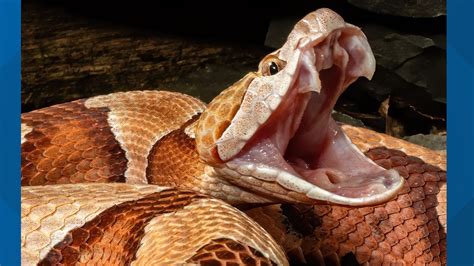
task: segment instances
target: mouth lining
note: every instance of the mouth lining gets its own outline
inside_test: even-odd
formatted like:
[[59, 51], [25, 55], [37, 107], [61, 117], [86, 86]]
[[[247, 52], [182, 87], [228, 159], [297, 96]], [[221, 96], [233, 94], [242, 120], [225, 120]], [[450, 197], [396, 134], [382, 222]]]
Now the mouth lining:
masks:
[[245, 174], [243, 169], [252, 169], [252, 175], [262, 179], [276, 179], [279, 184], [291, 190], [305, 193], [309, 198], [351, 205], [361, 205], [374, 204], [392, 197], [402, 185], [403, 179], [393, 170], [385, 170], [368, 159], [354, 146], [331, 116], [332, 110], [339, 96], [347, 86], [362, 74], [353, 68], [361, 68], [352, 61], [361, 59], [361, 50], [350, 48], [354, 44], [344, 38], [343, 32], [339, 31], [328, 36], [325, 40], [301, 53], [303, 58], [295, 74], [295, 81], [286, 93], [277, 109], [273, 112], [265, 124], [261, 125], [244, 147], [229, 163], [241, 170], [241, 174]]

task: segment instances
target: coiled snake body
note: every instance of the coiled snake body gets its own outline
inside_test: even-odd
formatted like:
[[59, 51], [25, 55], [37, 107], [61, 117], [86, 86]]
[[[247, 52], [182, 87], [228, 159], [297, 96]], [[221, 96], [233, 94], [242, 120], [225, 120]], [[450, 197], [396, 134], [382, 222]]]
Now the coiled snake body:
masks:
[[283, 47], [263, 59], [257, 72], [250, 73], [220, 94], [207, 106], [198, 99], [178, 93], [162, 91], [135, 91], [109, 94], [48, 107], [22, 115], [22, 264], [91, 264], [114, 265], [130, 264], [287, 265], [289, 259], [313, 264], [340, 263], [352, 253], [358, 263], [446, 264], [446, 168], [444, 155], [370, 130], [337, 124], [330, 115], [337, 98], [348, 85], [361, 76], [371, 78], [375, 69], [375, 62], [366, 38], [359, 28], [344, 22], [340, 16], [328, 9], [318, 9], [298, 22]]

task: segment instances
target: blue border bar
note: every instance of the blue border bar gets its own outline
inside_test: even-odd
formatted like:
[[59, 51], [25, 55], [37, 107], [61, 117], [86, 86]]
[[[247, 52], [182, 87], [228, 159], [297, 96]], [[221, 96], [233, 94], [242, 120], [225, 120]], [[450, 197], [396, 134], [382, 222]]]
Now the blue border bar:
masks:
[[[448, 177], [448, 261], [449, 265], [474, 265], [474, 259], [474, 176], [473, 172], [474, 164], [474, 59], [473, 47], [474, 33], [473, 19], [474, 0], [449, 0], [448, 5], [448, 35], [447, 39], [448, 55]], [[0, 177], [2, 184], [0, 188], [0, 220], [2, 231], [0, 239], [0, 265], [20, 265], [20, 129], [19, 121], [20, 111], [20, 97], [21, 33], [20, 29], [21, 9], [19, 0], [0, 0], [0, 114], [0, 150]]]
[[19, 0], [0, 0], [0, 114], [0, 158], [0, 181], [2, 185], [0, 187], [0, 222], [2, 230], [0, 238], [0, 265], [20, 265], [20, 146], [20, 96], [21, 76], [20, 72], [21, 60], [21, 9]]
[[448, 90], [447, 94], [448, 104], [447, 120], [448, 124], [447, 136], [448, 158], [448, 242], [448, 265], [474, 265], [474, 250], [473, 246], [474, 236], [473, 228], [474, 224], [474, 158], [473, 154], [474, 148], [474, 59], [473, 47], [474, 35], [474, 22], [473, 17], [474, 1], [450, 0], [447, 7], [448, 13], [448, 34], [447, 38], [448, 58]]

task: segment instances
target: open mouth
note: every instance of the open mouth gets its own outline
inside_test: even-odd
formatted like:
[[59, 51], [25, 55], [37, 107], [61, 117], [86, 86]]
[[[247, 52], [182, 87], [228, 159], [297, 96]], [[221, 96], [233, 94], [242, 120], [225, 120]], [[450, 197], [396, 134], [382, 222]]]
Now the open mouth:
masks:
[[[367, 205], [380, 203], [393, 197], [403, 185], [403, 180], [395, 170], [387, 170], [375, 164], [356, 148], [331, 116], [332, 110], [338, 98], [347, 86], [360, 76], [372, 76], [374, 66], [364, 66], [363, 53], [367, 53], [360, 46], [350, 33], [346, 35], [341, 29], [332, 33], [317, 44], [310, 44], [299, 48], [301, 51], [298, 65], [292, 74], [293, 80], [278, 106], [264, 124], [259, 127], [238, 154], [227, 162], [228, 166], [243, 175], [250, 175], [263, 180], [276, 180], [278, 184], [290, 190], [305, 194], [308, 198], [348, 205]], [[289, 75], [283, 71], [276, 75]]]

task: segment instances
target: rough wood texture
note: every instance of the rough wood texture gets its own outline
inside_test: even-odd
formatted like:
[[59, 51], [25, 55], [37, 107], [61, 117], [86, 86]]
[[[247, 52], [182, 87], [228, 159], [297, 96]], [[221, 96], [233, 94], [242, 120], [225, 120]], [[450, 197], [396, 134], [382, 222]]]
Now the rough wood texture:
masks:
[[[238, 44], [203, 42], [161, 34], [155, 31], [146, 30], [108, 21], [92, 19], [78, 14], [64, 8], [38, 1], [30, 0], [22, 5], [22, 112], [58, 103], [115, 91], [150, 89], [161, 89], [176, 90], [199, 97], [207, 102], [221, 90], [235, 81], [245, 73], [254, 69], [260, 59], [267, 51], [253, 47], [242, 47]], [[208, 71], [223, 71], [220, 79]], [[211, 77], [195, 82], [203, 74]], [[226, 65], [228, 70], [223, 70], [215, 65]]]

